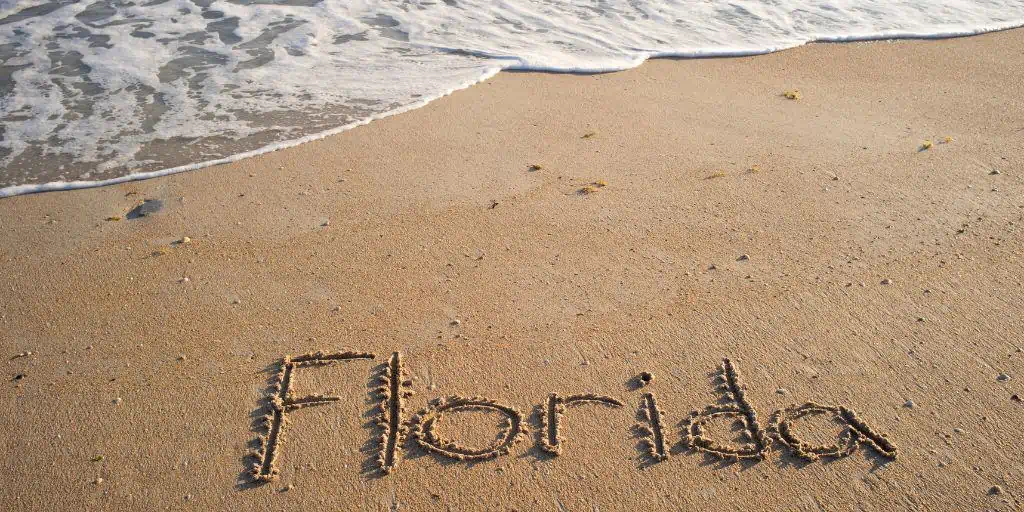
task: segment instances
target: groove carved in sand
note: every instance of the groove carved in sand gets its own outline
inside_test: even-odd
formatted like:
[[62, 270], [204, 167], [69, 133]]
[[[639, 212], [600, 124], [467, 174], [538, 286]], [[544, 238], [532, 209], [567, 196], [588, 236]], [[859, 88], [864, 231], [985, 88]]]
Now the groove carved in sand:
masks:
[[643, 393], [640, 407], [638, 412], [639, 417], [647, 423], [636, 425], [643, 436], [643, 443], [647, 449], [648, 454], [656, 463], [669, 459], [669, 453], [665, 442], [664, 427], [664, 412], [659, 408], [654, 393]]
[[249, 453], [254, 461], [249, 473], [254, 482], [268, 482], [276, 479], [279, 474], [278, 464], [285, 439], [285, 431], [289, 421], [287, 414], [301, 408], [327, 404], [338, 401], [342, 397], [318, 394], [296, 397], [292, 385], [297, 368], [320, 366], [332, 366], [345, 361], [371, 359], [376, 356], [370, 353], [346, 351], [334, 353], [314, 352], [292, 357], [287, 355], [283, 357], [279, 369], [269, 388], [270, 396], [269, 411], [262, 419], [261, 431], [256, 438], [257, 447]]
[[[746, 398], [745, 389], [738, 370], [731, 360], [725, 358], [716, 379], [718, 385], [717, 390], [723, 393], [727, 403], [707, 406], [703, 411], [694, 411], [682, 422], [684, 441], [691, 449], [727, 460], [750, 459], [765, 459], [770, 453], [770, 440], [758, 421], [757, 413]], [[742, 423], [745, 436], [750, 442], [739, 446], [719, 443], [707, 435], [708, 423], [715, 418], [727, 419], [732, 418]]]
[[413, 396], [412, 383], [408, 378], [402, 363], [401, 354], [394, 351], [389, 361], [383, 368], [378, 378], [380, 386], [375, 390], [379, 398], [377, 423], [382, 432], [379, 438], [379, 453], [377, 459], [381, 473], [390, 474], [398, 463], [400, 448], [405, 440], [406, 430], [402, 417], [405, 410], [405, 399]]
[[615, 398], [590, 393], [573, 395], [562, 397], [555, 393], [550, 393], [545, 403], [544, 410], [541, 416], [542, 423], [540, 448], [544, 451], [557, 456], [561, 454], [564, 440], [561, 436], [560, 424], [566, 407], [580, 405], [588, 403], [601, 404], [613, 407], [624, 407], [623, 403]]
[[[731, 359], [725, 359], [714, 377], [723, 400], [700, 411], [691, 412], [682, 422], [683, 443], [691, 449], [727, 460], [767, 458], [774, 439], [791, 448], [798, 457], [811, 461], [826, 457], [836, 458], [850, 455], [861, 445], [867, 445], [885, 458], [896, 458], [898, 450], [885, 434], [875, 431], [851, 409], [843, 406], [827, 406], [811, 402], [788, 407], [775, 413], [768, 428], [762, 429], [756, 412], [748, 400], [739, 370]], [[523, 416], [515, 409], [487, 398], [453, 396], [431, 401], [427, 408], [404, 422], [406, 400], [413, 395], [412, 382], [408, 377], [401, 354], [395, 351], [371, 381], [371, 396], [377, 406], [374, 427], [380, 434], [375, 456], [381, 474], [391, 474], [395, 471], [408, 434], [424, 450], [458, 461], [477, 461], [495, 458], [508, 453], [515, 443], [526, 437], [527, 430]], [[356, 359], [375, 359], [374, 354], [361, 352], [315, 353], [284, 357], [271, 381], [264, 407], [265, 414], [255, 427], [257, 448], [248, 452], [254, 461], [245, 467], [254, 482], [266, 482], [276, 479], [290, 413], [298, 409], [338, 402], [342, 397], [320, 394], [296, 395], [293, 383], [297, 369], [318, 366], [329, 366]], [[537, 439], [540, 450], [556, 455], [563, 452], [562, 422], [567, 407], [591, 403], [620, 408], [625, 405], [615, 398], [589, 393], [563, 396], [551, 392], [540, 406], [541, 431]], [[466, 447], [443, 437], [438, 428], [444, 416], [471, 411], [497, 413], [503, 417], [495, 441], [482, 448]], [[642, 393], [637, 419], [643, 450], [655, 463], [670, 457], [665, 430], [666, 420], [654, 393]], [[826, 416], [843, 428], [832, 445], [813, 445], [800, 437], [798, 424], [819, 416]], [[720, 442], [710, 435], [715, 428], [729, 433], [717, 420], [726, 420], [742, 427], [743, 440]]]
[[[778, 440], [792, 449], [796, 456], [808, 461], [815, 461], [823, 457], [839, 458], [851, 455], [859, 445], [866, 444], [884, 457], [895, 459], [898, 454], [898, 449], [886, 436], [871, 429], [853, 410], [840, 406], [836, 407], [822, 405], [812, 402], [808, 402], [799, 406], [793, 405], [774, 414], [770, 430]], [[800, 439], [794, 430], [793, 423], [802, 418], [817, 415], [829, 415], [834, 419], [846, 425], [835, 444], [831, 445], [813, 445]]]
[[[508, 453], [513, 445], [527, 435], [522, 414], [515, 409], [498, 403], [493, 400], [482, 397], [467, 398], [456, 396], [438, 399], [410, 420], [413, 426], [411, 433], [414, 440], [425, 450], [453, 459], [463, 461], [477, 461], [491, 459]], [[445, 413], [455, 413], [473, 410], [488, 412], [498, 412], [504, 416], [504, 421], [496, 441], [489, 446], [478, 449], [463, 446], [453, 441], [442, 438], [437, 431], [437, 424], [442, 420]]]

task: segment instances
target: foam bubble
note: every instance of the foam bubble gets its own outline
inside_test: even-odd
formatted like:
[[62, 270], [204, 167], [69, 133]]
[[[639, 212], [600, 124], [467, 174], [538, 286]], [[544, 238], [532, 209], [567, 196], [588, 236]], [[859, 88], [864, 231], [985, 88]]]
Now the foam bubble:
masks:
[[469, 0], [164, 0], [75, 2], [71, 0], [0, 1], [0, 197], [36, 191], [86, 187], [157, 176], [230, 161], [324, 137], [383, 116], [404, 111], [508, 69], [566, 72], [603, 72], [631, 68], [654, 56], [697, 57], [761, 54], [816, 41], [843, 41], [904, 37], [950, 37], [1024, 26], [1024, 0], [799, 0], [667, 1]]

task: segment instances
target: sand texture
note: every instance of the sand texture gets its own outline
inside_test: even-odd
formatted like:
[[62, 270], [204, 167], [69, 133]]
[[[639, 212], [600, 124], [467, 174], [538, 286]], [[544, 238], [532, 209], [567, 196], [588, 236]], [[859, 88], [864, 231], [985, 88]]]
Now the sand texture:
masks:
[[0, 422], [0, 510], [244, 510], [1020, 510], [1024, 496], [1024, 314], [1024, 30], [962, 39], [809, 46], [754, 58], [653, 61], [628, 72], [583, 76], [507, 73], [422, 108], [313, 143], [220, 167], [105, 188], [0, 200], [0, 350], [4, 375]]

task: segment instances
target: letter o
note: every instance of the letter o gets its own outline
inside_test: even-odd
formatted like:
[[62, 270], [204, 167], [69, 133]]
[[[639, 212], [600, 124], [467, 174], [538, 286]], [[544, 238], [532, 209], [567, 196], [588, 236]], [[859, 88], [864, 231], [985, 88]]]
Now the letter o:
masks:
[[[414, 425], [411, 435], [422, 448], [430, 452], [456, 460], [480, 461], [495, 458], [508, 453], [514, 443], [527, 435], [522, 415], [517, 410], [483, 397], [466, 398], [452, 395], [446, 399], [440, 399], [411, 419]], [[441, 420], [444, 413], [456, 413], [474, 410], [499, 413], [505, 417], [507, 423], [497, 441], [489, 446], [481, 449], [468, 448], [443, 439], [437, 433], [436, 426]]]

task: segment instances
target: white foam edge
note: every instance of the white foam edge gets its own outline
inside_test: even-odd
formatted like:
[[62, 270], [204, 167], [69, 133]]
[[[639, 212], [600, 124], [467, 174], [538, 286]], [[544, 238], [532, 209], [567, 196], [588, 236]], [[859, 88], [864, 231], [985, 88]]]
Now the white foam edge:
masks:
[[440, 94], [348, 124], [299, 138], [274, 143], [251, 151], [235, 154], [227, 157], [155, 171], [135, 173], [106, 180], [57, 181], [40, 184], [13, 185], [0, 189], [0, 199], [28, 194], [93, 188], [166, 176], [234, 162], [326, 138], [374, 121], [420, 108], [435, 100], [487, 80], [504, 70], [508, 71], [595, 74], [620, 71], [635, 68], [652, 58], [722, 58], [764, 55], [813, 43], [839, 43], [892, 40], [924, 39], [929, 40], [959, 38], [1014, 29], [1024, 27], [1021, 22], [1008, 22], [1003, 24], [979, 29], [936, 32], [895, 31], [839, 36], [822, 36], [785, 46], [756, 49], [738, 49], [696, 50], [681, 52], [667, 52], [645, 51], [626, 66], [573, 68], [549, 66], [528, 66], [516, 57], [479, 55], [512, 62], [506, 65], [487, 69], [478, 79], [469, 81], [447, 90]]
[[16, 185], [0, 188], [0, 199], [27, 194], [93, 188], [161, 177], [239, 161], [245, 159], [297, 146], [305, 143], [323, 139], [369, 123], [374, 121], [420, 108], [435, 100], [490, 79], [501, 71], [501, 66], [486, 70], [478, 79], [469, 81], [447, 90], [440, 94], [385, 112], [371, 116], [367, 118], [334, 128], [302, 137], [278, 142], [253, 150], [232, 155], [227, 157], [148, 172], [133, 173], [115, 178], [94, 181], [84, 180], [47, 182], [49, 183]]

